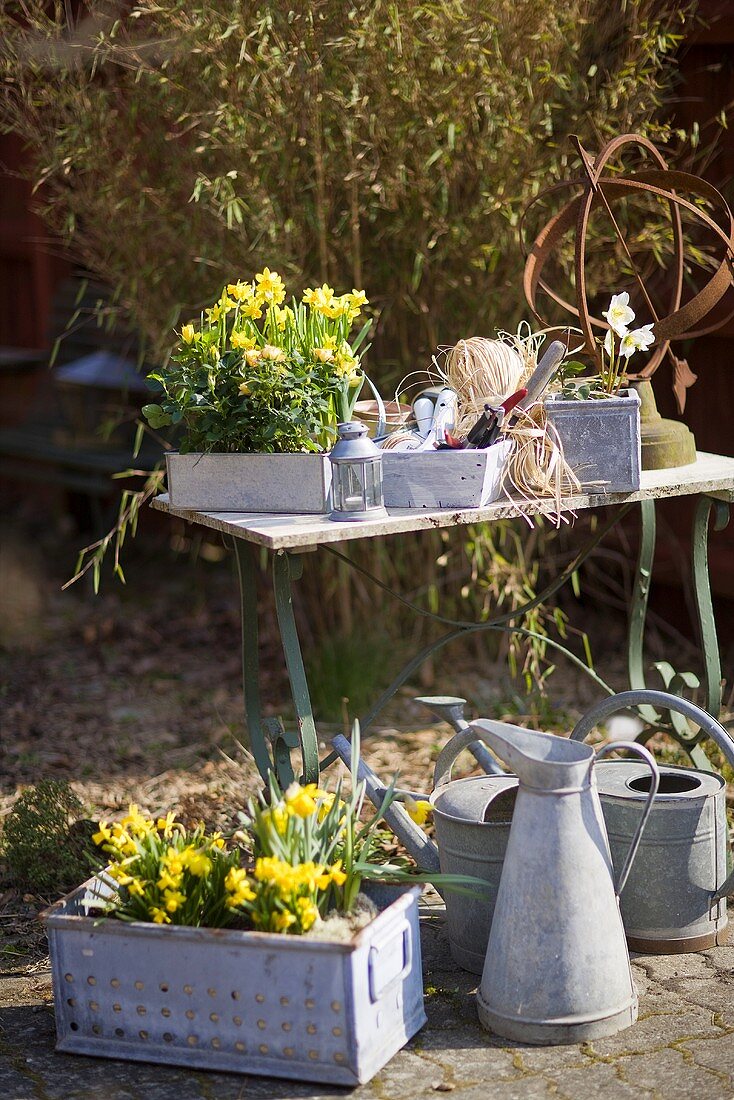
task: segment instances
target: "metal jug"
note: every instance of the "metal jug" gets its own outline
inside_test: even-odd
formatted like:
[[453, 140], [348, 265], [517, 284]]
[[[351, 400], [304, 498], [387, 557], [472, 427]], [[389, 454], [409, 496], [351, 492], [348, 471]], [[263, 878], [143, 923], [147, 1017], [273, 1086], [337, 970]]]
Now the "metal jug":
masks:
[[594, 774], [597, 757], [590, 745], [489, 720], [478, 720], [463, 736], [480, 737], [520, 779], [477, 1002], [481, 1025], [510, 1040], [542, 1045], [579, 1042], [612, 1034], [632, 1024], [637, 1017], [637, 996], [632, 980], [618, 898], [631, 867], [657, 789], [658, 769], [650, 752], [636, 743], [617, 742], [604, 747], [598, 755], [621, 747], [640, 754], [653, 774], [643, 813], [616, 885], [613, 879], [612, 862]]
[[[693, 768], [660, 767], [660, 786], [637, 857], [619, 901], [629, 947], [637, 952], [674, 953], [700, 950], [724, 943], [728, 936], [726, 896], [734, 894], [734, 871], [727, 877], [728, 845], [724, 780], [718, 775]], [[633, 833], [648, 786], [648, 776], [639, 762], [626, 760], [601, 763], [596, 774], [614, 867], [619, 868]], [[570, 736], [583, 741], [598, 722], [627, 707], [646, 705], [677, 712], [694, 721], [719, 747], [729, 763], [734, 767], [734, 741], [722, 725], [692, 702], [658, 691], [644, 689], [625, 692], [605, 700], [584, 715]]]

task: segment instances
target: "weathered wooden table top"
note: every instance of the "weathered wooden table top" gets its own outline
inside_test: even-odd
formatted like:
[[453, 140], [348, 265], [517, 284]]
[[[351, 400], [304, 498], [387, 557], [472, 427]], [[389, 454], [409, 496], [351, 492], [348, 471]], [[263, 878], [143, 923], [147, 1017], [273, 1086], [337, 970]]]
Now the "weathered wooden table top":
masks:
[[[232, 512], [203, 512], [172, 507], [166, 493], [151, 502], [153, 508], [273, 550], [305, 550], [324, 544], [429, 529], [471, 524], [524, 516], [547, 515], [555, 513], [555, 503], [551, 497], [530, 502], [508, 497], [482, 508], [454, 510], [390, 509], [387, 518], [358, 522], [333, 522], [324, 515], [306, 515]], [[562, 498], [562, 507], [566, 516], [586, 509], [646, 500], [691, 495], [702, 493], [734, 502], [734, 458], [698, 451], [696, 463], [670, 469], [643, 472], [641, 489], [632, 493], [582, 493]]]

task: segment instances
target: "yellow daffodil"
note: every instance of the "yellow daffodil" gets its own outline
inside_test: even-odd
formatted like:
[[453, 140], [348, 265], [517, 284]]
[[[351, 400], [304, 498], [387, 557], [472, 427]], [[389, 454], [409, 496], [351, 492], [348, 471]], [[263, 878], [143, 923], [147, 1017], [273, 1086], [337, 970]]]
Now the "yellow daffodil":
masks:
[[184, 869], [184, 862], [182, 858], [182, 853], [173, 847], [169, 847], [164, 855], [162, 859], [162, 864], [165, 870], [172, 876], [180, 876]]
[[212, 860], [202, 852], [189, 846], [181, 852], [181, 859], [184, 866], [192, 875], [202, 878], [207, 877], [211, 871], [212, 867]]
[[405, 807], [410, 817], [417, 825], [422, 826], [432, 812], [432, 807], [429, 801], [423, 800], [415, 800], [409, 797], [405, 797]]
[[127, 886], [128, 892], [132, 895], [138, 897], [143, 897], [145, 892], [144, 885], [140, 880], [136, 879], [130, 882]]
[[180, 891], [168, 890], [164, 892], [163, 899], [167, 913], [174, 913], [186, 902], [186, 895]]
[[240, 312], [241, 316], [252, 320], [256, 320], [262, 318], [262, 302], [257, 298], [253, 298], [253, 299], [244, 303], [241, 308]]
[[290, 306], [281, 307], [274, 303], [271, 308], [271, 315], [279, 332], [284, 332], [288, 321], [294, 321], [294, 315], [293, 311]]
[[255, 295], [255, 290], [253, 284], [251, 283], [238, 280], [237, 283], [227, 285], [226, 292], [234, 301], [239, 303], [251, 301]]
[[181, 884], [182, 878], [182, 873], [176, 874], [172, 874], [164, 870], [158, 879], [156, 884], [159, 889], [164, 891], [168, 889], [175, 889]]
[[169, 837], [175, 827], [180, 827], [180, 823], [175, 820], [175, 814], [170, 810], [165, 817], [159, 817], [156, 823], [156, 827], [158, 831], [163, 833], [165, 837]]
[[141, 838], [149, 834], [154, 827], [153, 821], [141, 814], [137, 805], [132, 802], [128, 808], [128, 814], [124, 817], [120, 823], [121, 828], [126, 830], [134, 836]]
[[158, 907], [150, 907], [149, 914], [152, 918], [153, 922], [159, 924], [170, 924], [171, 920], [165, 911], [165, 910]]
[[319, 918], [319, 911], [316, 905], [309, 898], [299, 898], [296, 902], [296, 908], [300, 924], [304, 932], [309, 930]]
[[285, 931], [295, 923], [296, 923], [296, 918], [291, 912], [285, 911], [284, 911], [273, 914], [272, 920], [272, 924], [275, 930], [279, 932]]
[[257, 342], [255, 338], [238, 331], [233, 331], [230, 336], [231, 344], [233, 348], [246, 351], [255, 348]]
[[193, 324], [187, 324], [182, 327], [181, 334], [182, 339], [186, 344], [190, 344], [195, 340], [196, 332]]
[[98, 830], [92, 837], [93, 843], [97, 845], [101, 845], [106, 843], [110, 843], [113, 839], [112, 833], [109, 824], [103, 820], [98, 821]]
[[277, 272], [271, 272], [266, 266], [262, 272], [256, 275], [257, 291], [257, 295], [261, 302], [278, 305], [284, 300], [286, 293], [285, 287], [281, 278]]
[[335, 885], [340, 886], [344, 884], [347, 878], [347, 876], [342, 869], [342, 861], [340, 859], [329, 868], [329, 872], [331, 880]]
[[331, 306], [334, 299], [334, 290], [326, 284], [319, 288], [307, 289], [303, 295], [303, 302], [309, 305], [313, 311], [326, 315]]
[[307, 790], [294, 783], [288, 789], [285, 793], [285, 801], [288, 811], [300, 817], [307, 817], [316, 812], [317, 808], [317, 804], [312, 794]]

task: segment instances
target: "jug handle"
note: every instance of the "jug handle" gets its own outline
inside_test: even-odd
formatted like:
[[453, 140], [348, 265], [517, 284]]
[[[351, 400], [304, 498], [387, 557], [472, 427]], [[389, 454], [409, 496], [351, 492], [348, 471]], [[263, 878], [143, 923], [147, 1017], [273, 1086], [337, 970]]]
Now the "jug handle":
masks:
[[[448, 741], [438, 756], [434, 771], [434, 790], [450, 781], [452, 768], [458, 755], [472, 744], [483, 740], [480, 733], [471, 726], [458, 733]], [[497, 774], [503, 775], [508, 774], [498, 769]]]
[[633, 863], [658, 790], [660, 776], [656, 761], [650, 752], [643, 746], [635, 742], [615, 741], [602, 746], [596, 753], [595, 762], [608, 753], [617, 749], [622, 749], [633, 752], [641, 757], [650, 769], [652, 776], [650, 791], [647, 799], [636, 831], [629, 848], [615, 887], [615, 893], [618, 898], [623, 891]]

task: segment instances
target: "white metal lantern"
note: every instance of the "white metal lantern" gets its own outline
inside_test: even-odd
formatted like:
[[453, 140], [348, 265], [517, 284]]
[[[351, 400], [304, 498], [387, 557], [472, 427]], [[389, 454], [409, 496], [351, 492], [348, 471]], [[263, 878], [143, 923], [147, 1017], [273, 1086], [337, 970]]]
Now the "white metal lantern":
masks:
[[337, 521], [363, 521], [388, 516], [383, 501], [382, 472], [382, 454], [369, 437], [367, 426], [357, 421], [338, 425], [338, 440], [330, 455], [332, 466], [332, 511], [329, 519]]

